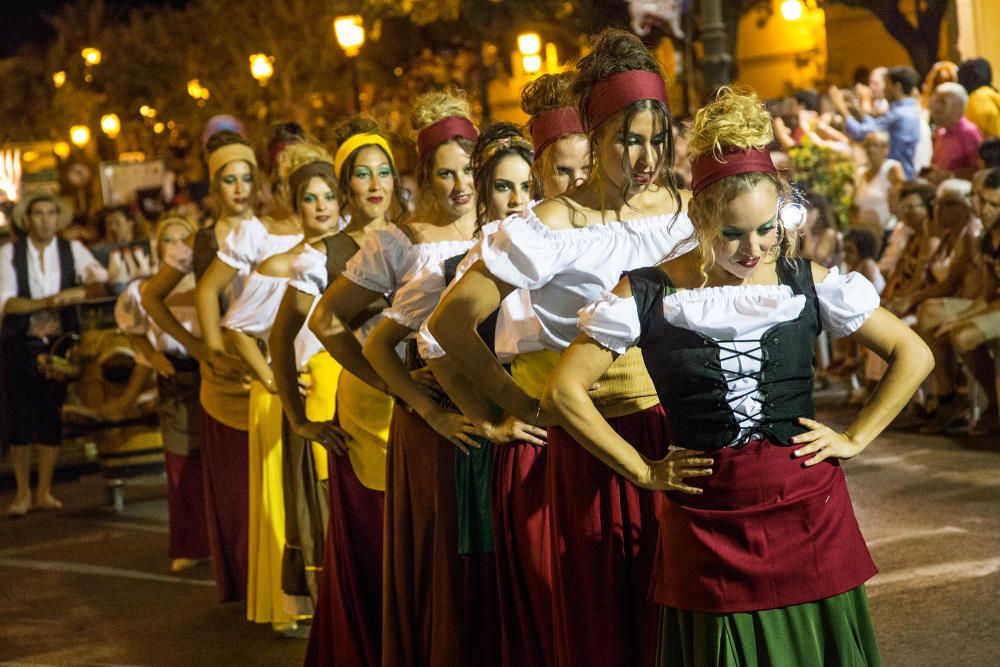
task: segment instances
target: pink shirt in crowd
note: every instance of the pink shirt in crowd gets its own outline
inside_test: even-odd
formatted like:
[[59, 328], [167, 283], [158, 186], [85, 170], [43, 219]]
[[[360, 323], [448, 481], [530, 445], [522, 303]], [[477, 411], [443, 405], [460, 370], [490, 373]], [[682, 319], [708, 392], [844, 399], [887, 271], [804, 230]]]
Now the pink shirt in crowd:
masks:
[[954, 171], [966, 168], [976, 168], [978, 164], [978, 148], [984, 139], [978, 127], [963, 116], [952, 128], [939, 128], [935, 131], [932, 164], [936, 167], [948, 171]]

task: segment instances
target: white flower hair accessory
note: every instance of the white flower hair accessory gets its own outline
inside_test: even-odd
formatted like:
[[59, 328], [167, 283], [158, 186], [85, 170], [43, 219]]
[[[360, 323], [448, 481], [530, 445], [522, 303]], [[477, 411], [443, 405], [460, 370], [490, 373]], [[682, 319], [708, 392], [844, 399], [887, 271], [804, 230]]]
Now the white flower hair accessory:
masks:
[[785, 231], [793, 232], [799, 230], [805, 225], [807, 218], [807, 208], [803, 202], [804, 198], [797, 193], [793, 193], [791, 200], [779, 199], [778, 205], [777, 218], [779, 223]]

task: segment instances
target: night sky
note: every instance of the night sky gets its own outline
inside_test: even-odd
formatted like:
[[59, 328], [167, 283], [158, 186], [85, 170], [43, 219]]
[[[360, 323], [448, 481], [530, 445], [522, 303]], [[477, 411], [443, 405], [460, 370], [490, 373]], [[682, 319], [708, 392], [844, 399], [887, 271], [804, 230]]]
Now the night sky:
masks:
[[[0, 59], [17, 53], [22, 46], [34, 44], [44, 45], [51, 41], [54, 35], [45, 17], [58, 13], [61, 5], [72, 4], [70, 0], [0, 0]], [[127, 9], [131, 8], [173, 6], [178, 7], [186, 5], [186, 0], [106, 0], [108, 7]]]

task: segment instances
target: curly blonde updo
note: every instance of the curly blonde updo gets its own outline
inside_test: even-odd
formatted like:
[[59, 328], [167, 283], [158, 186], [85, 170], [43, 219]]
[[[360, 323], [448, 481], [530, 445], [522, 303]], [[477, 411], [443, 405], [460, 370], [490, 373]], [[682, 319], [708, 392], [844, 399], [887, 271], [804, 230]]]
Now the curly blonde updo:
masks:
[[[297, 170], [305, 165], [316, 162], [326, 162], [333, 166], [333, 157], [322, 145], [306, 142], [291, 144], [281, 152], [278, 158], [278, 172], [281, 185], [280, 192], [294, 211], [298, 210], [308, 182], [300, 184], [297, 192], [290, 192], [290, 177]], [[318, 175], [329, 186], [335, 194], [338, 190], [337, 181], [324, 175]]]
[[[688, 143], [692, 165], [700, 156], [710, 153], [720, 158], [725, 147], [766, 150], [774, 140], [772, 117], [756, 95], [750, 91], [721, 88], [711, 102], [697, 112], [689, 128]], [[772, 183], [780, 204], [790, 198], [791, 188], [784, 176], [763, 172], [752, 172], [727, 176], [701, 190], [691, 201], [690, 216], [699, 241], [699, 249], [702, 255], [702, 273], [707, 277], [707, 271], [715, 262], [714, 248], [726, 219], [728, 205], [737, 197], [753, 190], [761, 182]], [[794, 256], [797, 233], [784, 230], [779, 221], [778, 227], [781, 240], [778, 249], [786, 257]]]
[[[440, 91], [430, 92], [418, 97], [411, 113], [410, 121], [415, 141], [422, 130], [447, 117], [462, 117], [471, 121], [471, 109], [464, 91], [457, 89], [452, 89], [445, 92]], [[417, 181], [420, 188], [425, 191], [429, 189], [437, 147], [419, 160], [417, 171]], [[452, 142], [457, 143], [470, 157], [475, 143], [466, 138], [457, 136], [439, 145]], [[419, 197], [419, 202], [429, 202], [433, 199], [429, 195]]]

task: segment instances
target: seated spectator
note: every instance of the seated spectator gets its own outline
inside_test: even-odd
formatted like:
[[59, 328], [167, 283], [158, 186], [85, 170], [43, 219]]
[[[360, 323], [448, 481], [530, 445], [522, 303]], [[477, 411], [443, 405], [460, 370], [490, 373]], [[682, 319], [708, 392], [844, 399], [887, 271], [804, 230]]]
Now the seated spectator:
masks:
[[874, 211], [883, 230], [889, 232], [893, 228], [887, 226], [892, 218], [889, 208], [890, 191], [901, 186], [905, 179], [902, 167], [898, 161], [888, 158], [889, 136], [884, 132], [871, 132], [865, 136], [863, 146], [869, 163], [856, 171], [854, 203], [857, 207]]
[[984, 426], [995, 424], [996, 392], [992, 361], [974, 352], [986, 342], [1000, 337], [1000, 313], [997, 309], [997, 287], [995, 264], [1000, 237], [997, 231], [997, 220], [1000, 216], [1000, 170], [991, 170], [982, 180], [976, 199], [976, 208], [987, 231], [979, 238], [969, 235], [965, 236], [947, 280], [922, 290], [917, 296], [927, 296], [918, 308], [918, 321], [916, 329], [929, 345], [935, 356], [936, 365], [932, 376], [939, 406], [936, 418], [922, 430], [926, 432], [938, 432], [944, 429], [968, 408], [968, 403], [955, 399], [956, 355], [967, 355], [966, 366], [986, 391], [989, 401], [989, 413], [994, 415], [994, 422], [986, 422]]
[[855, 271], [866, 277], [874, 286], [877, 292], [881, 294], [886, 286], [886, 282], [875, 260], [877, 256], [878, 244], [876, 237], [870, 230], [859, 227], [851, 227], [844, 237], [844, 261], [848, 271]]
[[985, 140], [979, 147], [978, 153], [983, 165], [984, 169], [1000, 168], [1000, 137], [992, 137]]
[[959, 66], [958, 75], [958, 81], [965, 89], [969, 95], [969, 102], [966, 112], [967, 118], [979, 128], [985, 138], [1000, 136], [1000, 94], [992, 86], [992, 69], [990, 64], [985, 58], [974, 58], [965, 61]]
[[940, 239], [936, 234], [932, 226], [932, 218], [935, 195], [935, 189], [927, 183], [909, 182], [902, 186], [900, 193], [899, 204], [900, 219], [911, 232], [911, 239], [905, 244], [896, 264], [895, 270], [887, 277], [887, 284], [882, 294], [882, 302], [884, 307], [900, 315], [907, 314], [894, 308], [893, 302], [897, 297], [901, 297], [915, 284], [926, 269], [928, 260], [940, 244]]
[[930, 183], [937, 184], [948, 178], [958, 178], [969, 179], [979, 167], [978, 149], [983, 139], [982, 134], [978, 128], [964, 116], [968, 102], [968, 96], [964, 88], [956, 83], [942, 83], [935, 91], [930, 102], [930, 114], [935, 127], [932, 166], [924, 176]]
[[807, 192], [806, 196], [807, 218], [802, 237], [802, 244], [801, 255], [829, 268], [840, 265], [843, 256], [841, 235], [839, 229], [836, 212], [833, 205], [827, 197], [815, 192]]

